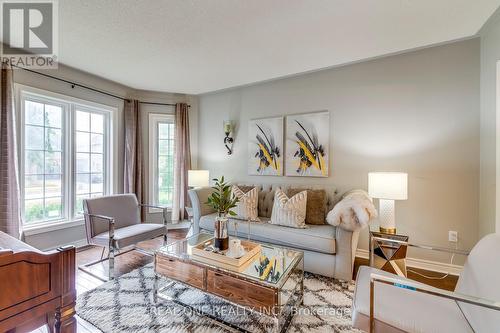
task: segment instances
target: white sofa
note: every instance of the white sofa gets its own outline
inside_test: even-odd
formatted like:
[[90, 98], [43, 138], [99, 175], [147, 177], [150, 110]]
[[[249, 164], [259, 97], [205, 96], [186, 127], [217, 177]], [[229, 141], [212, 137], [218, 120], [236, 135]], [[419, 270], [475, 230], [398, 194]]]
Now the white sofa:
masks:
[[[319, 186], [240, 184], [246, 186], [250, 185], [259, 187], [259, 217], [262, 222], [251, 222], [250, 231], [250, 239], [295, 248], [304, 252], [304, 263], [306, 271], [343, 280], [352, 280], [354, 259], [358, 241], [359, 231], [353, 232], [329, 225], [310, 225], [305, 229], [299, 229], [269, 224], [274, 200], [274, 192], [278, 187], [285, 190], [289, 188], [308, 189], [325, 189], [327, 196], [327, 204], [325, 208], [327, 213], [340, 199], [334, 187]], [[212, 191], [210, 187], [189, 190], [189, 194], [193, 208], [193, 228], [195, 233], [202, 229], [213, 231], [216, 212], [205, 204]], [[238, 234], [243, 237], [247, 237], [247, 222], [239, 220], [238, 229]], [[229, 233], [234, 235], [233, 224], [229, 223]]]

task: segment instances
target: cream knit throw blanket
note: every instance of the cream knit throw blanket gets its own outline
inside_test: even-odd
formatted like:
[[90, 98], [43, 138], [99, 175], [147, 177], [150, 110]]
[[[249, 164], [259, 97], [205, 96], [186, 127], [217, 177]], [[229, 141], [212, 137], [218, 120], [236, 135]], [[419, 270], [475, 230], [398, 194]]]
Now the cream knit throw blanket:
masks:
[[335, 226], [340, 226], [344, 229], [352, 231], [360, 230], [366, 227], [374, 219], [378, 216], [377, 211], [373, 204], [372, 200], [366, 192], [362, 190], [353, 190], [345, 194], [340, 202], [339, 201], [328, 214], [326, 219], [328, 224]]

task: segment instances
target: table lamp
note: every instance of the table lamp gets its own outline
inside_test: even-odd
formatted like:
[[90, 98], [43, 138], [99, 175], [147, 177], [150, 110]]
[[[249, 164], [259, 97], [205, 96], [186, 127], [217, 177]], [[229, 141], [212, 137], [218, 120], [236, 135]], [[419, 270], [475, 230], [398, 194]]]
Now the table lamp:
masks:
[[370, 172], [368, 175], [368, 192], [371, 197], [379, 199], [379, 209], [380, 231], [385, 233], [394, 234], [396, 233], [395, 217], [395, 200], [407, 200], [408, 195], [407, 191], [408, 181], [408, 177], [407, 173], [395, 172]]
[[188, 187], [195, 188], [201, 187], [205, 187], [209, 186], [209, 171], [207, 170], [188, 170]]

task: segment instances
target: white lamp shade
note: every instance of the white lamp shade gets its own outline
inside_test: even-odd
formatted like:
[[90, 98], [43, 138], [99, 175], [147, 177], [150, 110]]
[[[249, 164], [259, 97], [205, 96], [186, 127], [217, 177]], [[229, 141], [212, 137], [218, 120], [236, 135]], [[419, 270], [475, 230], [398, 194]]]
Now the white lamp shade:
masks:
[[382, 199], [397, 200], [407, 200], [408, 194], [408, 177], [407, 173], [395, 172], [370, 172], [368, 176], [368, 191], [370, 196], [374, 198]]
[[188, 170], [188, 186], [191, 187], [205, 187], [209, 186], [209, 171], [207, 170]]

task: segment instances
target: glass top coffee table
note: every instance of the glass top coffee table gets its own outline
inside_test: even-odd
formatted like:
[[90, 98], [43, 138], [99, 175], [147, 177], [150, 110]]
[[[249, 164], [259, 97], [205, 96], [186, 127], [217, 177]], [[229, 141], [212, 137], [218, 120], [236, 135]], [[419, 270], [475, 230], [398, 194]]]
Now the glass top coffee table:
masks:
[[[213, 234], [205, 232], [200, 233], [182, 240], [161, 247], [155, 254], [155, 279], [153, 296], [156, 303], [163, 299], [172, 301], [213, 320], [222, 326], [245, 332], [285, 332], [295, 312], [295, 308], [303, 302], [303, 269], [304, 265], [303, 252], [284, 247], [256, 242], [261, 245], [261, 251], [239, 268], [233, 268], [218, 262], [193, 255], [192, 248], [204, 242], [208, 242], [213, 238]], [[258, 270], [264, 257], [275, 263], [273, 269], [274, 274], [263, 277]], [[219, 308], [215, 311], [205, 304], [200, 303], [200, 299], [207, 299], [193, 296], [187, 297], [178, 297], [181, 289], [184, 294], [194, 295], [199, 292], [210, 296], [209, 304], [216, 304]], [[168, 278], [168, 283], [160, 288], [159, 284], [161, 277]], [[179, 289], [179, 283], [184, 287]]]

